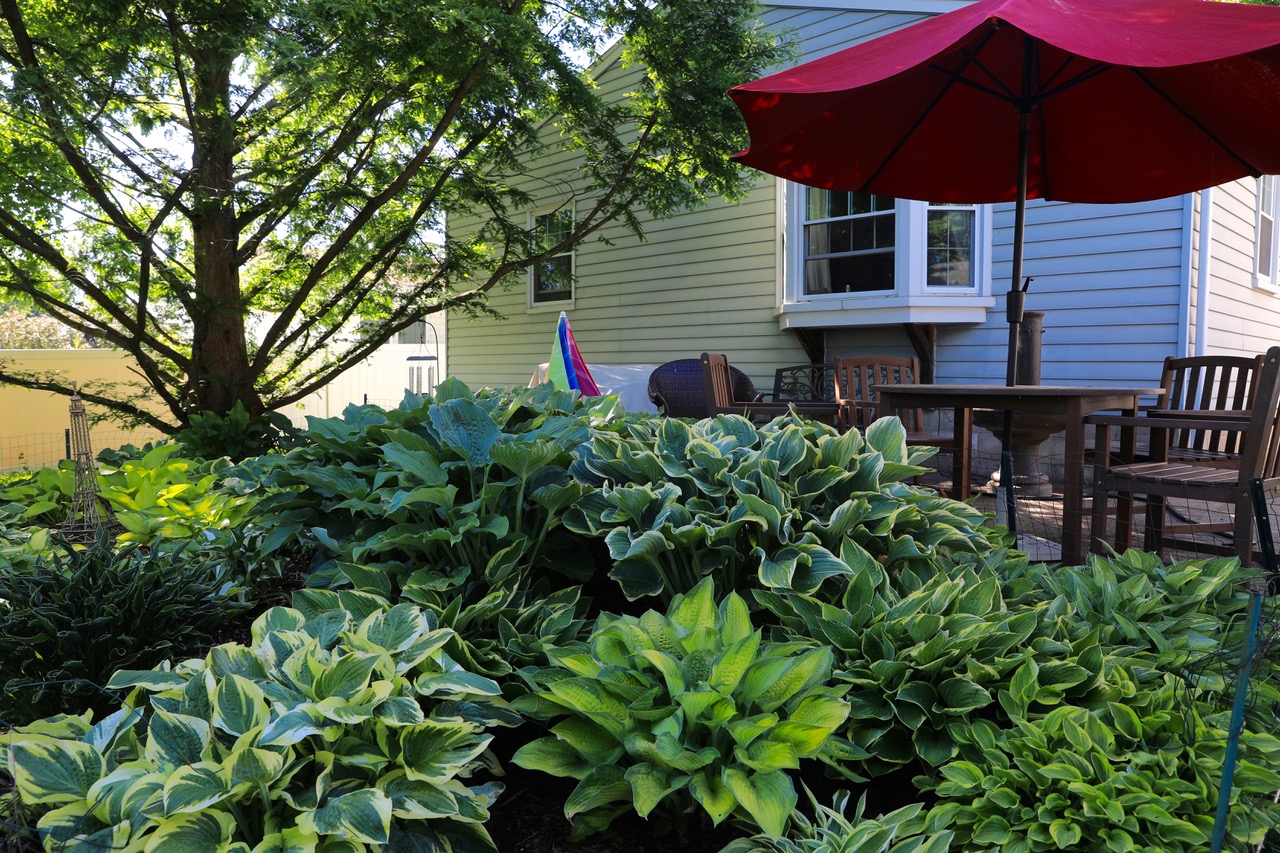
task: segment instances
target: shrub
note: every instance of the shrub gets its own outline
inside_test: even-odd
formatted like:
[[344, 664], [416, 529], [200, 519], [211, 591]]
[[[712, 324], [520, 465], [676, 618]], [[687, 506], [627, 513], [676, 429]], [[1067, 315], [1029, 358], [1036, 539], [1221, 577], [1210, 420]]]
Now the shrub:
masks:
[[844, 720], [849, 708], [827, 685], [832, 659], [828, 648], [765, 642], [752, 625], [744, 600], [731, 593], [716, 607], [712, 581], [706, 578], [687, 595], [676, 596], [666, 616], [650, 610], [640, 617], [602, 615], [587, 648], [554, 650], [550, 669], [523, 672], [534, 692], [515, 701], [517, 708], [539, 719], [566, 718], [552, 727], [552, 734], [522, 747], [512, 760], [520, 766], [580, 780], [564, 808], [579, 835], [604, 828], [621, 812], [631, 808], [644, 818], [659, 808], [667, 818], [679, 821], [698, 805], [716, 825], [731, 816], [778, 836], [798, 800], [787, 771], [799, 767], [799, 759], [819, 757], [829, 736]]
[[242, 402], [238, 402], [224, 417], [213, 412], [193, 412], [186, 427], [172, 437], [186, 455], [198, 459], [211, 459], [226, 458], [234, 462], [276, 451], [294, 441], [297, 431], [286, 416], [278, 412], [268, 412], [250, 417]]
[[41, 813], [37, 827], [51, 849], [90, 852], [106, 846], [142, 850], [225, 850], [312, 849], [355, 851], [385, 849], [493, 851], [484, 823], [501, 784], [467, 785], [460, 781], [479, 768], [491, 737], [484, 730], [505, 712], [485, 707], [499, 691], [495, 683], [458, 669], [441, 651], [452, 632], [437, 628], [431, 616], [407, 604], [389, 608], [367, 597], [359, 601], [367, 616], [340, 611], [309, 620], [296, 610], [275, 607], [254, 622], [251, 645], [218, 645], [206, 657], [151, 671], [122, 671], [109, 684], [116, 689], [133, 689], [125, 706], [94, 725], [89, 714], [54, 718], [16, 729], [0, 748], [0, 765], [10, 766], [23, 804]]
[[178, 548], [167, 553], [147, 552], [129, 544], [116, 553], [105, 537], [83, 550], [41, 530], [33, 535], [30, 552], [38, 555], [30, 565], [0, 565], [0, 641], [0, 720], [10, 725], [53, 713], [110, 707], [113, 700], [99, 689], [117, 669], [149, 667], [176, 655], [185, 655], [205, 647], [217, 632], [249, 607], [225, 567], [196, 548]]
[[927, 451], [906, 446], [904, 429], [895, 417], [873, 423], [864, 437], [855, 430], [844, 433], [791, 415], [759, 429], [739, 416], [722, 416], [692, 424], [673, 419], [628, 425], [628, 430], [598, 430], [578, 452], [572, 471], [578, 479], [600, 488], [576, 503], [565, 524], [579, 533], [606, 538], [614, 564], [610, 573], [630, 599], [656, 595], [666, 600], [711, 575], [720, 588], [742, 591], [755, 587], [814, 594], [829, 577], [846, 578], [885, 566], [891, 571], [925, 567], [956, 552], [979, 553], [990, 549], [981, 513], [968, 506], [901, 482], [926, 471], [914, 463]]

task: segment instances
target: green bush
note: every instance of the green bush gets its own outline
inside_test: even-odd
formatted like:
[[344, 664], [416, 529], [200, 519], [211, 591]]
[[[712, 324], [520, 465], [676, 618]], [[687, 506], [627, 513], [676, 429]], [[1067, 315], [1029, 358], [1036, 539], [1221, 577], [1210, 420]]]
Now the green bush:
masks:
[[599, 488], [578, 501], [565, 520], [571, 530], [605, 538], [615, 565], [610, 573], [630, 599], [656, 595], [667, 600], [711, 575], [720, 588], [742, 591], [759, 586], [786, 592], [815, 593], [829, 578], [847, 578], [886, 567], [894, 572], [913, 567], [922, 569], [957, 552], [978, 553], [991, 549], [981, 513], [968, 506], [902, 482], [926, 471], [916, 464], [928, 451], [906, 446], [903, 425], [894, 417], [875, 422], [864, 437], [854, 430], [841, 435], [832, 428], [791, 415], [759, 429], [739, 416], [722, 416], [692, 424], [673, 419], [626, 425], [627, 430], [598, 430], [578, 452], [572, 470], [576, 477]]
[[364, 596], [353, 600], [367, 616], [338, 610], [310, 620], [294, 609], [274, 608], [254, 622], [251, 645], [228, 644], [214, 647], [206, 657], [151, 671], [122, 671], [111, 680], [112, 689], [133, 689], [124, 707], [93, 725], [90, 715], [58, 717], [15, 730], [0, 746], [0, 766], [10, 767], [23, 803], [40, 814], [37, 825], [48, 849], [89, 852], [106, 847], [155, 851], [325, 850], [350, 852], [385, 849], [493, 851], [484, 823], [501, 784], [466, 785], [462, 780], [483, 765], [482, 756], [491, 739], [485, 728], [511, 715], [494, 706], [497, 684], [459, 669], [441, 651], [452, 632], [437, 628], [431, 616], [409, 605], [390, 607]]
[[176, 434], [172, 439], [181, 446], [183, 454], [198, 459], [211, 459], [226, 458], [234, 462], [276, 451], [292, 443], [296, 438], [297, 431], [286, 416], [278, 412], [269, 412], [250, 417], [242, 402], [238, 402], [224, 417], [212, 412], [195, 412], [190, 415], [188, 426]]
[[580, 780], [564, 808], [579, 835], [601, 829], [628, 808], [645, 817], [656, 810], [678, 822], [697, 804], [717, 825], [730, 816], [775, 835], [781, 834], [798, 799], [788, 771], [798, 768], [800, 759], [821, 756], [829, 735], [845, 720], [849, 706], [826, 686], [831, 672], [831, 654], [825, 647], [763, 642], [761, 630], [754, 630], [744, 600], [731, 593], [716, 607], [712, 580], [703, 580], [687, 595], [676, 596], [666, 616], [650, 610], [640, 617], [602, 615], [587, 647], [551, 651], [552, 668], [523, 672], [534, 692], [515, 701], [516, 708], [538, 719], [566, 718], [551, 727], [552, 735], [523, 746], [512, 760], [520, 766]]
[[176, 655], [185, 655], [205, 648], [216, 633], [251, 606], [225, 566], [197, 548], [179, 548], [166, 552], [148, 552], [129, 544], [117, 552], [104, 537], [88, 548], [77, 547], [41, 531], [33, 535], [29, 553], [39, 554], [30, 565], [0, 565], [0, 672], [0, 721], [10, 725], [52, 714], [110, 707], [112, 699], [100, 689], [118, 668], [147, 668]]

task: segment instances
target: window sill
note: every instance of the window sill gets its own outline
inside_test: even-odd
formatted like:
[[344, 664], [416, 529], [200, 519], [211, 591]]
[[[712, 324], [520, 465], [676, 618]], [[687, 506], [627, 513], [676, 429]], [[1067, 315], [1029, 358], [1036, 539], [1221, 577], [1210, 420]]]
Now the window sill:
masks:
[[779, 328], [878, 326], [907, 323], [954, 324], [981, 324], [987, 320], [988, 311], [994, 307], [997, 301], [993, 296], [927, 294], [908, 297], [893, 295], [877, 297], [860, 294], [849, 298], [827, 297], [801, 302], [786, 302], [777, 310]]
[[1253, 276], [1252, 283], [1254, 288], [1268, 292], [1274, 295], [1280, 295], [1280, 282], [1256, 275]]

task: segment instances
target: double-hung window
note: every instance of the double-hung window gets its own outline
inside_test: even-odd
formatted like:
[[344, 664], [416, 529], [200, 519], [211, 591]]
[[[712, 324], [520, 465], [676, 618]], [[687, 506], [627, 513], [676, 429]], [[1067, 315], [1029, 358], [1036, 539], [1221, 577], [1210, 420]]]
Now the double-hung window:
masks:
[[[559, 305], [573, 300], [574, 252], [570, 250], [549, 257], [533, 265], [529, 271], [529, 303], [531, 307], [542, 305]], [[544, 251], [564, 241], [573, 232], [574, 220], [572, 208], [563, 208], [552, 211], [532, 214], [531, 223], [534, 239], [534, 251]]]
[[783, 326], [872, 325], [905, 322], [983, 322], [990, 298], [988, 207], [977, 205], [935, 204], [866, 193], [827, 190], [786, 183], [785, 280], [781, 310]]
[[1258, 186], [1257, 236], [1255, 248], [1255, 269], [1258, 284], [1273, 285], [1280, 283], [1280, 276], [1277, 271], [1278, 252], [1280, 254], [1280, 203], [1277, 199], [1280, 180], [1277, 176], [1270, 175], [1259, 178]]

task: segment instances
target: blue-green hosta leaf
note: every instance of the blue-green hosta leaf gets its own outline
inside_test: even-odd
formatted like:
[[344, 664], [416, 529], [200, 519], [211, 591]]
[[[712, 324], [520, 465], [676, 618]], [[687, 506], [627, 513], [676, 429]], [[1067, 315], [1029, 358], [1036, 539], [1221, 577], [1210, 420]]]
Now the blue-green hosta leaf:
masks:
[[793, 745], [787, 742], [769, 739], [758, 739], [746, 747], [736, 746], [733, 753], [739, 762], [754, 770], [762, 772], [787, 769], [797, 769], [799, 765], [797, 752]]
[[681, 786], [664, 770], [653, 764], [645, 762], [628, 767], [624, 777], [630, 785], [635, 811], [643, 818], [647, 818], [650, 813], [669, 794]]
[[232, 674], [215, 686], [212, 701], [213, 712], [212, 719], [213, 726], [237, 737], [268, 722], [269, 712], [263, 690], [255, 683], [239, 675]]
[[526, 769], [537, 770], [556, 776], [583, 779], [594, 765], [589, 762], [568, 742], [552, 737], [543, 737], [529, 743], [520, 748], [511, 759], [513, 763]]
[[474, 469], [484, 466], [490, 461], [490, 450], [500, 437], [501, 433], [489, 414], [473, 401], [462, 399], [452, 399], [442, 404], [433, 405], [429, 410], [430, 420], [441, 441], [457, 453], [468, 466]]
[[630, 601], [661, 593], [664, 588], [663, 575], [659, 568], [667, 559], [666, 554], [673, 547], [660, 533], [651, 530], [645, 531], [633, 539], [627, 529], [619, 527], [610, 532], [605, 539], [615, 563], [608, 576], [617, 582]]
[[46, 850], [88, 851], [124, 849], [129, 839], [130, 824], [107, 825], [101, 822], [93, 815], [88, 813], [88, 803], [78, 801], [46, 813], [38, 821], [37, 828], [44, 841]]
[[993, 698], [986, 689], [964, 677], [953, 677], [942, 682], [938, 689], [938, 697], [940, 701], [940, 710], [947, 714], [956, 715], [964, 715], [976, 709], [984, 707], [992, 702]]
[[205, 720], [187, 715], [173, 714], [157, 708], [151, 718], [144, 755], [159, 768], [167, 765], [176, 766], [196, 763], [209, 757], [211, 731], [209, 723]]
[[215, 809], [203, 812], [178, 814], [162, 819], [148, 841], [145, 849], [147, 853], [191, 853], [195, 851], [215, 851], [224, 849], [229, 844], [235, 825], [234, 817], [227, 813]]
[[565, 816], [571, 820], [577, 815], [604, 806], [619, 802], [632, 803], [632, 794], [631, 787], [621, 769], [615, 766], [599, 766], [590, 771], [578, 784], [567, 800], [564, 808]]
[[799, 465], [804, 462], [809, 452], [809, 445], [798, 426], [791, 425], [765, 439], [762, 449], [764, 457], [778, 462], [778, 470], [781, 475], [787, 476]]
[[316, 810], [298, 815], [298, 825], [303, 831], [315, 833], [322, 836], [336, 836], [368, 844], [381, 845], [387, 843], [392, 811], [392, 800], [384, 791], [375, 789], [362, 789], [333, 798]]
[[479, 696], [501, 696], [501, 689], [497, 683], [485, 677], [461, 670], [439, 674], [425, 674], [414, 681], [414, 689], [420, 695], [438, 698], [459, 698]]
[[782, 548], [770, 557], [759, 547], [753, 552], [761, 560], [760, 579], [764, 586], [808, 594], [815, 593], [825, 579], [835, 576], [852, 574], [853, 570], [842, 560], [820, 545], [807, 543], [801, 543]]
[[797, 804], [798, 798], [791, 780], [782, 770], [760, 773], [748, 773], [736, 767], [724, 769], [722, 779], [740, 805], [768, 835], [779, 836], [783, 834], [788, 819]]
[[230, 785], [220, 774], [221, 766], [215, 762], [200, 762], [177, 768], [166, 780], [163, 790], [164, 815], [169, 816], [180, 813], [194, 813], [226, 798], [230, 793]]
[[879, 453], [886, 463], [906, 463], [908, 458], [905, 428], [898, 417], [880, 417], [866, 428], [864, 438], [868, 449]]
[[714, 825], [718, 825], [730, 814], [737, 805], [737, 801], [733, 793], [717, 775], [700, 769], [690, 777], [689, 789], [693, 796], [711, 817]]
[[[392, 469], [415, 478], [424, 485], [437, 487], [446, 485], [448, 478], [447, 474], [439, 463], [433, 450], [411, 450], [392, 442], [381, 447], [383, 457]], [[395, 441], [394, 432], [390, 437]], [[403, 476], [400, 482], [405, 482]]]
[[76, 741], [31, 739], [15, 741], [9, 749], [10, 763], [18, 791], [24, 802], [33, 805], [59, 804], [84, 799], [90, 788], [105, 772], [106, 764], [102, 754], [88, 744]]
[[402, 729], [400, 762], [411, 779], [442, 782], [451, 779], [467, 768], [487, 747], [492, 737], [478, 734], [481, 727], [460, 721], [438, 721], [429, 719], [418, 725]]

